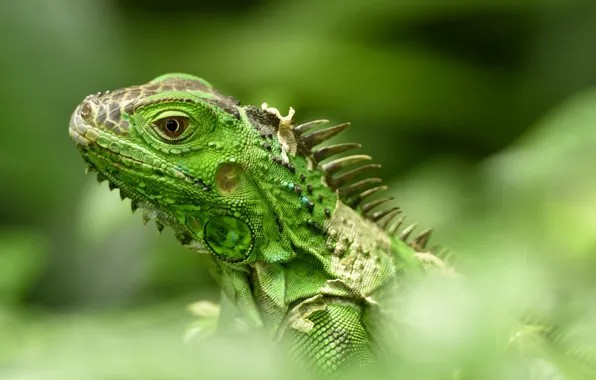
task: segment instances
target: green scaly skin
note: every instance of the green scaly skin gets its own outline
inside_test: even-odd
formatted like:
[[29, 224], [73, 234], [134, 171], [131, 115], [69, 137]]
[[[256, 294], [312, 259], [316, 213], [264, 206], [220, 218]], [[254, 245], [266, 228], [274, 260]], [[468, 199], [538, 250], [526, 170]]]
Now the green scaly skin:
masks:
[[395, 208], [377, 207], [388, 200], [364, 202], [365, 198], [384, 188], [375, 177], [360, 181], [359, 174], [379, 165], [357, 166], [371, 157], [355, 155], [333, 160], [330, 156], [354, 148], [359, 144], [341, 144], [332, 148], [312, 149], [317, 145], [343, 130], [348, 124], [324, 129], [315, 129], [322, 121], [296, 126], [291, 116], [282, 117], [276, 109], [241, 105], [233, 98], [223, 95], [202, 79], [184, 74], [167, 74], [144, 85], [88, 96], [72, 115], [69, 132], [86, 162], [98, 172], [98, 180], [106, 179], [132, 202], [133, 211], [140, 206], [161, 227], [169, 225], [183, 245], [212, 256], [216, 276], [224, 293], [251, 327], [268, 329], [274, 341], [286, 345], [289, 356], [296, 363], [311, 363], [314, 373], [337, 373], [349, 366], [362, 366], [374, 361], [382, 342], [376, 331], [373, 316], [382, 313], [386, 295], [400, 291], [404, 277], [414, 277], [430, 268], [446, 269], [438, 258], [422, 252], [429, 234], [424, 232], [408, 244], [404, 240], [411, 230], [405, 229], [400, 237], [392, 237], [400, 222], [388, 223], [400, 212]]

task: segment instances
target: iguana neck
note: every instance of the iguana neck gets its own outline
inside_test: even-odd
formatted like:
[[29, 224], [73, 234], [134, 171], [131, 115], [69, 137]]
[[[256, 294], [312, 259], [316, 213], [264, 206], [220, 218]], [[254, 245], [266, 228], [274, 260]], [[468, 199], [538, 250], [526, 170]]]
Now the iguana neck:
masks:
[[276, 236], [286, 250], [292, 250], [291, 255], [278, 261], [286, 261], [296, 255], [297, 250], [319, 254], [324, 251], [327, 237], [324, 226], [331, 218], [338, 198], [337, 194], [324, 183], [324, 176], [310, 157], [297, 153], [295, 149], [288, 148], [288, 141], [283, 138], [279, 118], [269, 112], [251, 106], [242, 110], [254, 129], [262, 152], [267, 153], [258, 157], [262, 162], [256, 164], [250, 169], [252, 172], [250, 177], [261, 196], [268, 205], [269, 215], [267, 220], [273, 220], [277, 231], [270, 238]]

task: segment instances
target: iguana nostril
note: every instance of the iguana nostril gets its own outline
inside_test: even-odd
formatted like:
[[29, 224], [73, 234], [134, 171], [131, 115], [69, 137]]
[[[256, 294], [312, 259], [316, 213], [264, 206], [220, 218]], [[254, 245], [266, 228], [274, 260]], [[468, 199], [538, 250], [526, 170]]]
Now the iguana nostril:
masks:
[[87, 102], [85, 102], [81, 107], [80, 112], [82, 117], [86, 118], [90, 116], [92, 111], [92, 109], [91, 105]]

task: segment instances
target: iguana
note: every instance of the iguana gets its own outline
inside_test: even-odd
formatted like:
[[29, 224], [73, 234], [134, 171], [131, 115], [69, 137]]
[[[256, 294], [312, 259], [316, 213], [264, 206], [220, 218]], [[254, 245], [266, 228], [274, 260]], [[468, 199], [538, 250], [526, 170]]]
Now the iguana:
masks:
[[371, 156], [345, 153], [361, 146], [353, 143], [319, 146], [348, 127], [348, 123], [325, 128], [326, 119], [296, 125], [292, 108], [287, 116], [265, 104], [260, 107], [242, 105], [232, 97], [224, 95], [203, 79], [185, 74], [166, 74], [143, 85], [88, 96], [75, 110], [70, 121], [69, 133], [91, 170], [95, 170], [99, 181], [108, 180], [110, 188], [119, 188], [122, 197], [130, 198], [133, 211], [142, 207], [146, 219], [152, 217], [160, 230], [166, 225], [173, 229], [178, 240], [190, 249], [210, 255], [214, 264], [214, 274], [225, 295], [250, 327], [269, 330], [273, 340], [285, 346], [291, 361], [308, 364], [316, 374], [337, 374], [349, 367], [359, 367], [374, 362], [392, 337], [380, 328], [380, 320], [400, 322], [390, 314], [399, 308], [399, 299], [393, 295], [406, 292], [415, 280], [429, 271], [456, 278], [457, 274], [442, 260], [425, 249], [432, 230], [426, 230], [409, 240], [415, 225], [402, 228], [403, 218], [390, 197], [377, 197], [386, 188], [379, 178], [366, 176], [380, 165], [370, 163]]

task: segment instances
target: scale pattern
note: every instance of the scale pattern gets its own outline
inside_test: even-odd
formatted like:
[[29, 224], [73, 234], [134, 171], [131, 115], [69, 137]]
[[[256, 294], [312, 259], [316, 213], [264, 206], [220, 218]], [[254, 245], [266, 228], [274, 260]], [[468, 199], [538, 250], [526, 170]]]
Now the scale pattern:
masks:
[[296, 330], [291, 330], [285, 338], [284, 343], [288, 345], [291, 357], [295, 363], [304, 363], [305, 368], [309, 368], [309, 363], [315, 363], [315, 375], [319, 373], [329, 375], [336, 373], [340, 370], [345, 371], [352, 367], [357, 367], [372, 362], [373, 358], [369, 346], [370, 341], [366, 331], [363, 326], [363, 316], [364, 312], [361, 306], [350, 302], [340, 301], [331, 301], [324, 310], [315, 311], [308, 319], [313, 322], [314, 326], [308, 333], [302, 333]]

